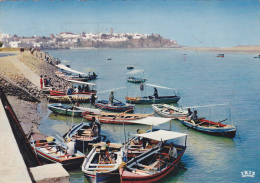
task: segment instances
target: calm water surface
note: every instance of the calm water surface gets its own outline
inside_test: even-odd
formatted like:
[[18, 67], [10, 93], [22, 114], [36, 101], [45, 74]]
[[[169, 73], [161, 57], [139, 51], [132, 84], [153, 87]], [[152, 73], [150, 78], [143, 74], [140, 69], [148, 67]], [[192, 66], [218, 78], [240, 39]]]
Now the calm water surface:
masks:
[[[97, 69], [98, 79], [93, 82], [97, 85], [98, 95], [99, 99], [108, 99], [109, 92], [101, 92], [123, 87], [126, 88], [115, 90], [115, 98], [125, 102], [124, 96], [138, 96], [142, 95], [137, 84], [127, 83], [126, 79], [128, 70], [125, 68], [129, 65], [134, 65], [136, 69], [144, 70], [144, 73], [140, 73], [136, 75], [144, 77], [148, 79], [148, 83], [177, 89], [182, 99], [174, 106], [183, 107], [188, 107], [208, 105], [212, 105], [212, 107], [197, 108], [198, 114], [209, 119], [219, 121], [229, 118], [231, 113], [231, 118], [238, 129], [238, 135], [233, 139], [212, 136], [200, 133], [186, 127], [176, 120], [171, 120], [172, 131], [187, 133], [188, 137], [187, 149], [181, 161], [180, 165], [186, 167], [188, 170], [177, 169], [166, 177], [161, 181], [165, 183], [170, 182], [260, 182], [260, 137], [259, 139], [260, 123], [260, 95], [259, 91], [260, 72], [260, 60], [252, 57], [256, 55], [246, 54], [225, 54], [225, 58], [219, 58], [215, 56], [219, 53], [205, 52], [191, 52], [180, 50], [163, 49], [149, 50], [121, 49], [93, 49], [89, 50], [75, 50], [49, 51], [49, 54], [61, 60], [67, 60], [71, 61], [71, 68], [81, 71], [87, 68]], [[47, 103], [40, 103], [39, 109], [43, 112], [44, 116], [39, 127], [42, 132], [49, 135], [57, 134], [62, 135], [67, 132], [72, 121], [79, 124], [83, 119], [56, 115], [52, 113], [46, 108]], [[115, 142], [124, 142], [124, 135], [122, 125], [118, 125], [102, 124], [102, 133], [107, 136], [110, 141]], [[88, 182], [79, 168], [78, 170], [70, 171], [70, 179], [72, 183], [77, 183]], [[136, 105], [135, 113], [152, 113], [154, 109], [149, 105]], [[137, 128], [147, 129], [150, 127], [137, 125], [126, 125], [126, 131], [130, 133], [135, 133]], [[255, 171], [255, 178], [242, 178], [241, 171]], [[158, 88], [159, 95], [167, 95], [172, 94], [172, 90], [162, 89]], [[146, 86], [143, 93], [148, 95], [153, 93], [153, 87]], [[170, 124], [164, 124], [159, 128], [168, 128]], [[214, 106], [214, 104], [230, 104], [230, 108], [229, 105]], [[107, 60], [107, 58], [112, 58], [112, 60]]]

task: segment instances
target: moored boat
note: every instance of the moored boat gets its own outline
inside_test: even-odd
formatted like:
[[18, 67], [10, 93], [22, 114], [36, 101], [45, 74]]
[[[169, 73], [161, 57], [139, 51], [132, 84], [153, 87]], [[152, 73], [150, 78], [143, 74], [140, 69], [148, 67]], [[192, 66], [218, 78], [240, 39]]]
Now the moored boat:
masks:
[[93, 148], [87, 156], [84, 161], [82, 165], [82, 171], [86, 177], [90, 179], [93, 182], [114, 182], [119, 179], [119, 172], [118, 168], [122, 162], [123, 153], [122, 152], [122, 145], [120, 144], [111, 143], [109, 146], [109, 154], [112, 160], [112, 163], [110, 162], [106, 156], [107, 155], [101, 155], [100, 148], [106, 143], [102, 142], [94, 145]]
[[71, 138], [75, 140], [76, 140], [76, 146], [75, 148], [84, 152], [88, 147], [90, 143], [96, 143], [101, 141], [101, 137], [100, 135], [101, 129], [100, 124], [96, 124], [93, 126], [92, 127], [89, 123], [81, 122], [81, 123], [74, 126], [64, 135], [66, 139]]
[[224, 54], [218, 54], [217, 57], [224, 57]]
[[152, 108], [153, 108], [155, 112], [164, 117], [175, 119], [177, 119], [181, 117], [187, 116], [188, 114], [188, 112], [187, 111], [180, 108], [175, 107], [175, 106], [164, 104], [152, 104]]
[[208, 134], [217, 136], [221, 136], [230, 138], [234, 138], [236, 134], [236, 126], [231, 125], [227, 125], [223, 124], [220, 122], [214, 122], [209, 120], [201, 119], [200, 119], [196, 122], [185, 117], [181, 117], [183, 118], [179, 118], [180, 122], [186, 126], [197, 131], [199, 131]]
[[134, 66], [133, 65], [129, 65], [128, 67], [127, 65], [127, 69], [134, 69]]
[[137, 97], [125, 97], [127, 103], [136, 104], [150, 104], [167, 103], [177, 103], [180, 99], [180, 97], [175, 95], [176, 96], [158, 96], [156, 99], [156, 97], [152, 95], [153, 96]]
[[[126, 159], [128, 160], [137, 156], [145, 152], [158, 145], [158, 141], [150, 140], [149, 141], [143, 137], [135, 136], [129, 140], [124, 144], [123, 149], [124, 154]], [[169, 122], [170, 122], [170, 129], [171, 127], [171, 120], [170, 118], [154, 117], [149, 117], [141, 119], [137, 120], [131, 122], [137, 124], [148, 125], [152, 127], [150, 129], [146, 131], [141, 129], [137, 129], [137, 133], [140, 134], [144, 133], [148, 133], [160, 130], [156, 128], [152, 128], [155, 126]]]
[[[177, 103], [180, 99], [181, 97], [176, 95], [174, 90], [177, 90], [175, 89], [166, 87], [150, 84], [144, 84], [144, 86], [150, 86], [154, 87], [154, 94], [149, 96], [135, 97], [130, 97], [126, 96], [125, 99], [126, 99], [126, 103], [137, 104], [154, 104], [173, 103]], [[166, 96], [159, 96], [158, 94], [157, 87], [160, 88], [172, 90], [174, 91], [174, 95]], [[140, 86], [140, 90], [144, 91], [143, 90], [143, 87]]]
[[108, 104], [108, 101], [104, 100], [98, 100], [95, 104], [94, 103], [95, 107], [105, 110], [107, 110], [117, 112], [123, 112], [127, 111], [130, 112], [134, 112], [134, 110], [135, 106], [130, 104], [125, 104], [121, 102], [114, 102], [113, 105]]
[[157, 131], [148, 133], [138, 134], [134, 136], [142, 137], [148, 139], [157, 141], [161, 145], [158, 145], [143, 153], [127, 162], [125, 166], [119, 169], [120, 175], [121, 183], [145, 183], [156, 182], [160, 180], [174, 170], [179, 167], [178, 165], [186, 149], [186, 139], [185, 140], [185, 145], [175, 144], [174, 146], [177, 151], [177, 157], [166, 160], [169, 152], [170, 141], [177, 139], [182, 138], [187, 138], [187, 134], [181, 133], [162, 130]]
[[[70, 95], [70, 94], [73, 95], [80, 95], [80, 96], [96, 94], [97, 92], [94, 88], [96, 85], [93, 83], [78, 81], [72, 80], [68, 80], [68, 81], [71, 85], [73, 84], [80, 85], [79, 89], [76, 91], [78, 92], [74, 91], [73, 90], [69, 95], [68, 92], [69, 91], [62, 90], [64, 91], [55, 90], [51, 90], [49, 91], [51, 96], [63, 96]], [[82, 84], [82, 88], [81, 86]]]
[[77, 152], [73, 154], [65, 154], [67, 146], [66, 143], [60, 141], [54, 138], [40, 133], [34, 132], [30, 132], [27, 137], [30, 142], [30, 144], [37, 154], [39, 158], [48, 163], [58, 163], [62, 164], [65, 168], [71, 169], [71, 168], [80, 166], [82, 163], [85, 157], [85, 155], [79, 151], [75, 151]]
[[82, 103], [89, 103], [90, 101], [91, 96], [89, 95], [85, 96], [71, 95], [68, 95], [64, 96], [47, 96], [47, 100], [50, 102], [59, 103], [75, 103], [77, 102]]
[[90, 121], [92, 120], [92, 117], [94, 117], [99, 120], [99, 122], [103, 123], [118, 124], [131, 124], [133, 123], [129, 121], [131, 120], [136, 120], [148, 117], [149, 116], [153, 116], [153, 114], [133, 114], [119, 113], [121, 114], [115, 113], [108, 113], [102, 112], [99, 114], [98, 114], [91, 112], [85, 112], [84, 114], [83, 112], [83, 117], [86, 119]]
[[141, 82], [143, 83], [148, 80], [147, 79], [132, 77], [128, 77], [125, 79], [129, 82], [134, 83], [141, 83]]
[[59, 103], [54, 103], [56, 104], [48, 104], [47, 107], [52, 111], [55, 113], [65, 115], [77, 117], [82, 117], [82, 113], [87, 111], [90, 112], [96, 112], [94, 113], [99, 114], [100, 112], [100, 110], [96, 109], [81, 107], [71, 106]]

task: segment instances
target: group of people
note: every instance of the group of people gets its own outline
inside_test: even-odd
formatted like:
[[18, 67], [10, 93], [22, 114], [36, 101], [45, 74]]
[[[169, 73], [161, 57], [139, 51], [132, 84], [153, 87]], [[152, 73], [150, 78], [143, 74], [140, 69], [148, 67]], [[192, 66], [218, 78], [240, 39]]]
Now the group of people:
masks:
[[90, 88], [88, 84], [85, 86], [84, 84], [81, 88], [81, 85], [78, 86], [78, 91], [81, 92], [89, 92], [90, 90]]
[[42, 75], [41, 74], [40, 79], [41, 91], [43, 88], [43, 84], [45, 88], [46, 87], [53, 87], [53, 85], [51, 81], [51, 78], [47, 78], [46, 74], [43, 79]]

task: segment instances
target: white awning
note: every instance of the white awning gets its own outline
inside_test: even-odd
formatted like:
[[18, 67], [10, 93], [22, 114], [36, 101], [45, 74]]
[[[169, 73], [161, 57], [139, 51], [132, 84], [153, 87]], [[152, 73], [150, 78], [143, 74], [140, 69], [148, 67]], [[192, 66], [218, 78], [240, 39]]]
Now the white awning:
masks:
[[78, 83], [78, 84], [91, 85], [97, 85], [93, 83], [79, 81], [75, 80], [68, 80], [68, 82]]
[[59, 65], [55, 65], [61, 69], [71, 72], [78, 74], [80, 74], [84, 75], [85, 73], [77, 71], [65, 66], [66, 65], [61, 64], [57, 64]]
[[129, 122], [139, 124], [149, 125], [153, 125], [157, 126], [164, 123], [168, 122], [172, 119], [170, 118], [154, 117], [147, 117], [142, 119], [136, 120], [129, 120]]
[[187, 136], [187, 134], [183, 133], [176, 132], [163, 130], [158, 130], [158, 131], [146, 133], [140, 134], [130, 134], [133, 136], [137, 136], [146, 138], [159, 141], [163, 141], [167, 140], [174, 139]]
[[127, 88], [125, 87], [118, 87], [120, 88], [116, 88], [108, 90], [98, 92], [98, 94], [109, 92], [118, 90]]
[[144, 72], [144, 70], [135, 70], [131, 71], [125, 74], [136, 74], [137, 73]]
[[165, 87], [157, 85], [149, 84], [143, 84], [145, 85], [155, 87], [164, 89], [177, 90], [177, 89]]

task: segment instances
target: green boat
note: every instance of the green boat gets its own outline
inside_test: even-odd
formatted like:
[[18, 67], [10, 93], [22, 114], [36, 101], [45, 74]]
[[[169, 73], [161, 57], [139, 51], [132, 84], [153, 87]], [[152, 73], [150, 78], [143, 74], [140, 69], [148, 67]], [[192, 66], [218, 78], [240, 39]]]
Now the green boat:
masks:
[[[47, 107], [52, 111], [55, 113], [65, 115], [79, 117], [81, 117], [83, 112], [88, 111], [100, 113], [99, 112], [97, 109], [86, 108], [82, 107], [78, 107], [66, 105], [60, 103], [56, 103], [54, 104], [48, 104]], [[96, 110], [98, 111], [95, 111]]]

